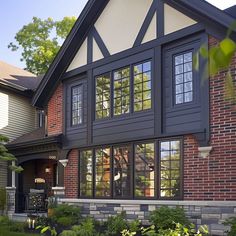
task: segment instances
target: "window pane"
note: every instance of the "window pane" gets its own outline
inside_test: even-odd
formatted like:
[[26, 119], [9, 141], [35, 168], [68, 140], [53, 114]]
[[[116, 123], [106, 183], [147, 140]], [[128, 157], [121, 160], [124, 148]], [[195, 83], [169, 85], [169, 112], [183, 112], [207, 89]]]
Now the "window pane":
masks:
[[114, 87], [113, 85], [114, 93], [114, 101], [113, 99], [114, 105], [114, 115], [119, 115], [127, 113], [129, 113], [130, 109], [130, 68], [128, 67], [115, 72], [114, 73]]
[[92, 197], [93, 183], [93, 173], [92, 154], [92, 150], [86, 150], [88, 151], [84, 151], [80, 152], [80, 163], [79, 167], [80, 171], [80, 179], [79, 177], [80, 185], [80, 196], [83, 197]]
[[174, 68], [175, 66], [175, 74], [174, 78], [175, 82], [175, 104], [181, 104], [187, 102], [191, 102], [193, 99], [192, 93], [193, 91], [193, 81], [192, 56], [192, 52], [188, 52], [174, 57], [175, 63]]
[[138, 197], [154, 197], [155, 195], [155, 162], [154, 147], [154, 143], [151, 143], [147, 144], [140, 144], [135, 146], [135, 196]]
[[[105, 118], [110, 116], [110, 74], [105, 74], [98, 77], [96, 77], [96, 104], [101, 104], [98, 106], [96, 105], [96, 119]], [[117, 76], [119, 76], [118, 73]]]
[[160, 193], [161, 197], [178, 197], [180, 194], [180, 143], [179, 139], [174, 141], [169, 141], [161, 142], [161, 148], [160, 152], [161, 156], [161, 191]]
[[124, 146], [122, 147], [118, 147], [114, 148], [114, 161], [113, 166], [114, 164], [114, 171], [113, 169], [114, 174], [113, 185], [113, 191], [114, 197], [130, 197], [131, 195], [131, 177], [132, 173], [131, 170], [132, 166], [131, 162], [130, 147], [128, 146]]
[[[134, 77], [133, 94], [134, 92], [133, 102], [134, 108], [133, 106], [134, 112], [143, 110], [150, 109], [152, 105], [151, 102], [151, 61], [146, 61], [148, 62], [140, 63], [139, 65], [135, 65], [133, 68]], [[139, 74], [137, 75], [136, 76], [138, 70]]]
[[83, 110], [82, 101], [83, 103], [82, 94], [82, 87], [83, 89], [82, 85], [80, 85], [72, 88], [72, 95], [71, 102], [72, 106], [71, 117], [72, 125], [77, 125], [82, 123], [82, 108]]
[[96, 167], [95, 182], [95, 195], [99, 197], [109, 197], [110, 195], [110, 178], [111, 174], [110, 155], [110, 148], [107, 148], [103, 149], [96, 149], [95, 154], [96, 160], [96, 164], [95, 169]]

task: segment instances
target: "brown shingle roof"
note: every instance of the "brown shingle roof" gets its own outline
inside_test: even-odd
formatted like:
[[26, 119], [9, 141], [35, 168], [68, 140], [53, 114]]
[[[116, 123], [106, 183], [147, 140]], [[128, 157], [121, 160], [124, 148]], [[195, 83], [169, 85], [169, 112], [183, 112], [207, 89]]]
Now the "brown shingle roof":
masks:
[[8, 64], [2, 61], [0, 61], [0, 82], [8, 86], [13, 87], [20, 90], [35, 90], [37, 87], [42, 78], [43, 77], [37, 77], [33, 74], [27, 71], [14, 66]]

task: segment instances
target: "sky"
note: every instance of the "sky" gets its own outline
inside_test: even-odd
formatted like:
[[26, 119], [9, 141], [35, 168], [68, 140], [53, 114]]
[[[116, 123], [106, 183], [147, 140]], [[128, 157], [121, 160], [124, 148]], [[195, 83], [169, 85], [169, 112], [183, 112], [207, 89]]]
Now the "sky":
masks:
[[[85, 5], [88, 0], [38, 0], [34, 1], [30, 0], [0, 0], [0, 60], [4, 61], [8, 63], [19, 67], [24, 69], [25, 63], [20, 61], [21, 55], [21, 51], [13, 52], [6, 46], [11, 42], [14, 42], [14, 36], [22, 27], [30, 22], [34, 16], [44, 19], [51, 17], [55, 20], [61, 20], [65, 16], [74, 16], [78, 17]], [[224, 9], [236, 4], [236, 0], [207, 0], [212, 4], [221, 9]]]

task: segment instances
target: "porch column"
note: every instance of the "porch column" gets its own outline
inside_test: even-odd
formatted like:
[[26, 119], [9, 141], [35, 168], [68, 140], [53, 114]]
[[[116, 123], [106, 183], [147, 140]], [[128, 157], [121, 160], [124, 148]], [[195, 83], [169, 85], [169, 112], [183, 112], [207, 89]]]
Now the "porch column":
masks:
[[[15, 171], [12, 171], [11, 176], [11, 186], [6, 187], [6, 207], [7, 215], [12, 216], [13, 213], [14, 215], [16, 208], [15, 210], [16, 194], [16, 175]], [[12, 161], [12, 166], [15, 166], [15, 161]]]

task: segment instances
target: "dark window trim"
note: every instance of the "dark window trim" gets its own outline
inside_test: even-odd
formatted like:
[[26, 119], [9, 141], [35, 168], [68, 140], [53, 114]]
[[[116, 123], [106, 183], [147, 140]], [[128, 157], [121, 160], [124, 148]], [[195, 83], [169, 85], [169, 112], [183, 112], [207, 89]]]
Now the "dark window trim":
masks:
[[[81, 82], [75, 85], [72, 85], [70, 88], [71, 101], [70, 106], [70, 127], [76, 127], [80, 126], [84, 124], [84, 84]], [[81, 100], [82, 105], [81, 112], [82, 112], [81, 117], [82, 115], [81, 119], [81, 122], [73, 125], [73, 120], [72, 122], [73, 116], [72, 114], [73, 110], [73, 88], [75, 88], [76, 87], [81, 87], [82, 89], [81, 94], [82, 92], [82, 102]]]
[[[182, 200], [184, 191], [183, 187], [184, 169], [184, 161], [183, 163], [184, 155], [184, 138], [179, 136], [175, 137], [165, 138], [159, 139], [150, 139], [142, 140], [131, 142], [126, 142], [117, 144], [103, 145], [93, 146], [89, 148], [83, 148], [79, 149], [79, 153], [78, 178], [80, 177], [80, 167], [79, 169], [80, 161], [80, 156], [82, 151], [92, 151], [93, 155], [93, 184], [92, 182], [93, 190], [93, 197], [80, 197], [80, 178], [78, 184], [78, 199], [115, 199], [120, 200], [118, 199], [129, 200]], [[161, 161], [160, 154], [160, 143], [167, 141], [169, 142], [174, 141], [180, 141], [180, 197], [160, 197], [160, 166]], [[135, 197], [134, 191], [135, 181], [135, 145], [142, 144], [147, 144], [150, 143], [154, 143], [155, 171], [155, 197]], [[118, 197], [114, 198], [113, 189], [114, 167], [114, 148], [118, 147], [122, 147], [126, 146], [130, 147], [131, 153], [131, 160], [132, 164], [131, 169], [132, 173], [131, 174], [131, 197]], [[110, 184], [111, 192], [110, 197], [95, 197], [95, 177], [96, 176], [95, 171], [95, 156], [96, 158], [95, 151], [97, 149], [101, 149], [110, 148], [111, 156], [111, 162], [110, 167], [111, 165]]]

